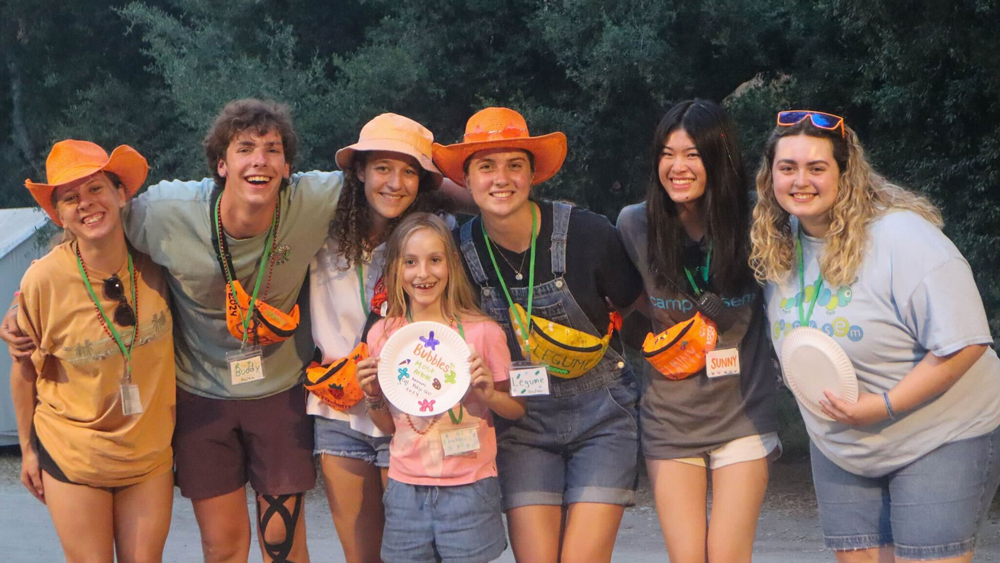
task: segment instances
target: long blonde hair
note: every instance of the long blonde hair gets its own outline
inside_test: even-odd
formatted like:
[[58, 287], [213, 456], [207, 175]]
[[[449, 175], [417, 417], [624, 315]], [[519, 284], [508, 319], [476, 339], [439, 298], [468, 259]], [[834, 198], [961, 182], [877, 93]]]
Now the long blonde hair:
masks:
[[832, 221], [824, 239], [824, 253], [820, 266], [823, 277], [832, 286], [851, 284], [863, 260], [868, 240], [867, 231], [870, 222], [893, 210], [908, 210], [918, 214], [939, 228], [944, 226], [940, 211], [927, 199], [890, 182], [875, 171], [867, 160], [855, 132], [845, 124], [843, 138], [839, 130], [833, 131], [817, 128], [808, 118], [791, 127], [776, 127], [765, 146], [765, 153], [756, 176], [757, 202], [753, 211], [750, 263], [756, 278], [762, 282], [784, 280], [794, 264], [795, 234], [791, 232], [790, 216], [778, 203], [774, 195], [772, 169], [777, 143], [782, 138], [795, 135], [804, 135], [831, 140], [833, 155], [840, 171], [837, 198], [829, 212]]
[[402, 276], [403, 249], [412, 235], [419, 230], [428, 229], [441, 239], [445, 247], [448, 273], [448, 281], [441, 301], [442, 314], [447, 318], [459, 317], [463, 320], [483, 320], [487, 318], [476, 305], [472, 288], [463, 269], [461, 257], [450, 231], [444, 221], [436, 215], [424, 212], [415, 212], [407, 215], [395, 228], [386, 243], [386, 268], [385, 277], [387, 296], [387, 318], [404, 318], [409, 308], [409, 298], [403, 289]]

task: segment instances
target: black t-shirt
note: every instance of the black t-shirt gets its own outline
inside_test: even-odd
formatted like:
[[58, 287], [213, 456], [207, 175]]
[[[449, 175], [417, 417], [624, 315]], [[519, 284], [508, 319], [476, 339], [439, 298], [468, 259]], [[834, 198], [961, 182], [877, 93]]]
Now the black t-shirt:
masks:
[[[601, 334], [608, 326], [608, 307], [605, 301], [606, 296], [617, 308], [625, 308], [633, 304], [643, 290], [642, 278], [630, 259], [615, 228], [606, 217], [575, 206], [571, 211], [567, 237], [565, 281], [575, 300]], [[554, 279], [551, 260], [551, 239], [553, 228], [553, 205], [549, 202], [538, 202], [540, 211], [540, 229], [537, 237], [534, 282], [536, 286]], [[508, 288], [528, 287], [530, 248], [521, 254], [496, 245], [494, 249], [497, 265]], [[490, 259], [482, 229], [480, 217], [475, 217], [472, 230], [473, 240], [488, 281], [488, 286], [500, 288], [497, 272]], [[519, 269], [524, 279], [517, 280], [515, 269]], [[469, 279], [473, 280], [468, 266], [464, 264]]]

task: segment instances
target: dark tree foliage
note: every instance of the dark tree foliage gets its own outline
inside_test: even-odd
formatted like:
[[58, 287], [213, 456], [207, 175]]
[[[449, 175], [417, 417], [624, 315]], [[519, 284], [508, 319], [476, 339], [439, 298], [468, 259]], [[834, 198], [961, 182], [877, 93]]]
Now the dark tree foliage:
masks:
[[875, 165], [893, 180], [928, 194], [945, 210], [947, 232], [970, 260], [995, 327], [1000, 329], [1000, 258], [994, 250], [1000, 231], [1000, 127], [1000, 42], [1000, 6], [993, 0], [704, 0], [695, 3], [676, 0], [414, 0], [347, 0], [335, 3], [315, 0], [144, 0], [137, 2], [9, 0], [0, 5], [0, 125], [7, 134], [0, 143], [0, 165], [7, 174], [0, 205], [28, 205], [22, 179], [42, 177], [46, 151], [60, 137], [88, 138], [105, 145], [132, 144], [151, 159], [151, 178], [205, 176], [200, 141], [212, 117], [228, 99], [246, 96], [272, 97], [291, 104], [304, 142], [298, 169], [333, 168], [333, 151], [355, 139], [361, 125], [379, 112], [395, 111], [427, 124], [443, 143], [459, 141], [467, 117], [488, 104], [510, 105], [526, 115], [533, 132], [565, 131], [571, 148], [563, 173], [539, 188], [546, 197], [569, 199], [613, 217], [621, 206], [640, 199], [648, 169], [646, 153], [656, 122], [673, 103], [695, 96], [725, 102], [740, 126], [751, 179], [776, 110], [795, 106], [841, 113], [859, 133]]

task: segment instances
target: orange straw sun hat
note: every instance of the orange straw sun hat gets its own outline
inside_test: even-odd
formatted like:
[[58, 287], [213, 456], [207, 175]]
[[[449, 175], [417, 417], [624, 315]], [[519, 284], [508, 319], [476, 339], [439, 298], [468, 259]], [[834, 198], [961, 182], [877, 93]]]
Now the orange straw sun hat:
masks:
[[444, 177], [432, 161], [433, 134], [419, 123], [409, 118], [392, 113], [384, 113], [370, 120], [361, 130], [358, 142], [336, 151], [335, 159], [339, 169], [346, 171], [350, 166], [357, 151], [387, 151], [400, 153], [414, 157], [423, 169], [432, 175], [435, 187], [439, 187]]
[[126, 145], [118, 146], [109, 156], [105, 150], [95, 143], [77, 140], [63, 140], [54, 145], [46, 160], [47, 183], [35, 183], [26, 178], [25, 186], [39, 205], [49, 216], [56, 225], [63, 227], [52, 201], [52, 193], [56, 188], [90, 176], [101, 171], [112, 173], [118, 176], [125, 188], [126, 198], [131, 198], [143, 184], [147, 176], [148, 166], [146, 159], [134, 149]]
[[473, 115], [467, 123], [463, 142], [445, 146], [435, 142], [433, 149], [434, 160], [445, 176], [460, 185], [464, 184], [464, 163], [470, 156], [479, 151], [497, 148], [521, 149], [531, 153], [534, 159], [534, 184], [542, 183], [556, 174], [560, 169], [565, 159], [567, 151], [567, 142], [565, 134], [557, 132], [535, 137], [530, 136], [526, 122], [522, 115], [508, 108], [492, 107], [481, 110]]

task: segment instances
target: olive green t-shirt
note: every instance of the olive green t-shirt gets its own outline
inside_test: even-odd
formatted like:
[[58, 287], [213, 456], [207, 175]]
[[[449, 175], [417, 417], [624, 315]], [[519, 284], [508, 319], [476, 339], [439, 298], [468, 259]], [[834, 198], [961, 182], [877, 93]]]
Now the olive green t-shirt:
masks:
[[[228, 330], [225, 313], [226, 281], [213, 246], [212, 202], [216, 184], [212, 178], [199, 181], [165, 181], [154, 185], [133, 200], [126, 216], [126, 232], [133, 245], [165, 268], [173, 300], [177, 384], [181, 389], [203, 397], [222, 399], [255, 399], [277, 394], [297, 384], [314, 348], [305, 296], [301, 297], [299, 325], [293, 336], [282, 342], [263, 347], [264, 379], [233, 385], [225, 354], [239, 349], [241, 344]], [[341, 172], [309, 172], [294, 175], [280, 195], [280, 220], [265, 301], [270, 305], [288, 313], [299, 300], [310, 262], [324, 242], [340, 196], [342, 181]], [[226, 238], [237, 275], [248, 292], [252, 291], [267, 237], [267, 232], [247, 239]], [[263, 283], [258, 298], [266, 292]]]

